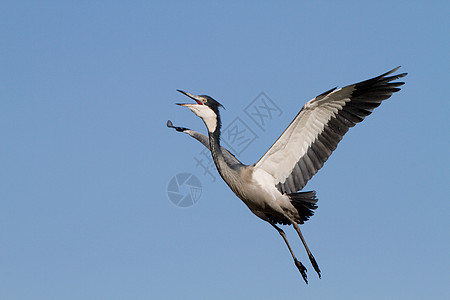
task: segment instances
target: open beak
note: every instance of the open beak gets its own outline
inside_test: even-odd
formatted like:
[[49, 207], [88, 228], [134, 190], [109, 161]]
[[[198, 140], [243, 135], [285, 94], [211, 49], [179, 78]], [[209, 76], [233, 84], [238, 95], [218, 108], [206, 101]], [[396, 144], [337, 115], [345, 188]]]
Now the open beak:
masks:
[[200, 97], [189, 93], [184, 91], [178, 90], [177, 91], [183, 94], [196, 101], [197, 104], [187, 104], [177, 103], [177, 105], [184, 106], [200, 105], [204, 105], [201, 98]]

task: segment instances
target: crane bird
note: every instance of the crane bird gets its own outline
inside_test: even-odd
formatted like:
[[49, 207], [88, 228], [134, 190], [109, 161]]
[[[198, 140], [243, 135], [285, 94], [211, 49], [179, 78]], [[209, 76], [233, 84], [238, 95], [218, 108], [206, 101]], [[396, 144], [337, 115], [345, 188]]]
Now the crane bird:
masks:
[[169, 119], [167, 126], [188, 134], [199, 141], [210, 150], [219, 174], [231, 189], [247, 206], [253, 213], [276, 229], [286, 244], [297, 268], [307, 284], [306, 267], [297, 259], [283, 231], [278, 225], [292, 225], [299, 236], [311, 262], [320, 279], [321, 271], [305, 240], [299, 227], [313, 215], [318, 200], [315, 191], [300, 192], [311, 178], [323, 165], [335, 149], [349, 128], [360, 122], [385, 100], [391, 97], [393, 93], [399, 91], [404, 82], [391, 82], [407, 75], [407, 73], [391, 75], [400, 68], [398, 67], [377, 77], [338, 89], [334, 88], [327, 91], [307, 102], [287, 128], [263, 156], [254, 164], [244, 165], [229, 151], [220, 145], [221, 123], [219, 109], [222, 105], [211, 97], [206, 95], [195, 95], [179, 90], [177, 90], [195, 101], [195, 103], [178, 105], [186, 107], [202, 119], [208, 129], [208, 137], [198, 132], [182, 127], [175, 127]]

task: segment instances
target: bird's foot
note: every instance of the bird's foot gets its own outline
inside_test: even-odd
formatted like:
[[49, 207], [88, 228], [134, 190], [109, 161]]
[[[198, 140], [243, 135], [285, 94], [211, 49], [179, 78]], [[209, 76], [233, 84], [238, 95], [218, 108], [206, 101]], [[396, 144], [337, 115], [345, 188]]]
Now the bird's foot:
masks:
[[307, 285], [308, 283], [306, 271], [308, 270], [306, 268], [301, 262], [294, 258], [295, 265], [296, 265], [301, 274], [303, 278], [306, 283]]
[[320, 279], [321, 277], [321, 273], [319, 272], [321, 272], [317, 263], [313, 255], [311, 254], [309, 254], [309, 258], [312, 265], [317, 273], [319, 277]]

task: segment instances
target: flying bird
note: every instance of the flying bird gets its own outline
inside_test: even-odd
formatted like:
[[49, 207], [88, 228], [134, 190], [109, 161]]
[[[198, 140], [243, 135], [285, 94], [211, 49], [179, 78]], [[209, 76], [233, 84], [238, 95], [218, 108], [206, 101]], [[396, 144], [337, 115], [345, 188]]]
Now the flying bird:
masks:
[[174, 126], [170, 120], [166, 126], [190, 135], [210, 150], [215, 164], [220, 175], [233, 192], [241, 199], [254, 214], [271, 225], [281, 235], [289, 250], [294, 262], [305, 282], [307, 283], [307, 269], [296, 257], [283, 231], [278, 225], [292, 225], [299, 236], [311, 262], [320, 279], [321, 271], [303, 236], [299, 226], [308, 220], [314, 213], [318, 199], [315, 191], [301, 191], [314, 174], [323, 166], [349, 128], [360, 122], [385, 100], [392, 96], [404, 82], [392, 82], [408, 74], [390, 75], [400, 68], [398, 67], [377, 77], [338, 89], [334, 88], [319, 95], [306, 103], [287, 128], [263, 156], [256, 163], [249, 165], [242, 164], [230, 151], [220, 145], [221, 123], [219, 108], [223, 106], [211, 97], [206, 95], [196, 95], [177, 90], [196, 102], [188, 104], [177, 104], [188, 108], [204, 121], [208, 131], [208, 136], [187, 128]]

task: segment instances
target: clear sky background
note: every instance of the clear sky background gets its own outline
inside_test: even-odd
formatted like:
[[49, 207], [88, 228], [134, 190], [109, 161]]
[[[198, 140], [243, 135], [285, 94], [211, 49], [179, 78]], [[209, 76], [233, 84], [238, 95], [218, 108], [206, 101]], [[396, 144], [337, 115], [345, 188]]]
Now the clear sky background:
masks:
[[[450, 292], [450, 163], [450, 102], [448, 90], [450, 75], [449, 1], [231, 1], [1, 1], [0, 10], [0, 299], [390, 299], [448, 299]], [[197, 141], [165, 127], [167, 120], [205, 133], [203, 122], [186, 109], [173, 104], [190, 100], [175, 91], [181, 89], [214, 97], [227, 108], [222, 111], [224, 127], [239, 116], [259, 136], [239, 157], [244, 163], [255, 163], [296, 115], [306, 101], [335, 86], [342, 86], [373, 77], [400, 65], [408, 74], [403, 89], [347, 134], [330, 159], [304, 189], [318, 191], [318, 211], [301, 229], [323, 272], [319, 281], [293, 228], [285, 228], [294, 250], [308, 269], [310, 284], [305, 285], [277, 231], [253, 215], [220, 179], [214, 182], [194, 162], [203, 148]], [[172, 177], [181, 172], [190, 172], [202, 182], [202, 194], [196, 205], [182, 209], [168, 201], [167, 186]], [[262, 91], [282, 110], [282, 115], [261, 131], [242, 111]]]

